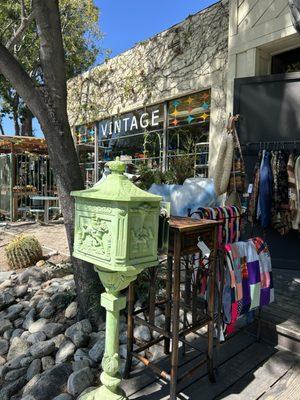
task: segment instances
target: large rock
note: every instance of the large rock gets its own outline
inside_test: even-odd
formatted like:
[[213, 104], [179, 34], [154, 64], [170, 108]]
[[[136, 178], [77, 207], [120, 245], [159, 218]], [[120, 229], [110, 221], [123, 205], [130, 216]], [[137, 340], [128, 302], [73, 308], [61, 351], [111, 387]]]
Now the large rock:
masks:
[[72, 400], [73, 398], [70, 394], [66, 393], [62, 393], [64, 394], [61, 394], [53, 399], [54, 400]]
[[35, 358], [40, 358], [49, 355], [53, 353], [55, 349], [55, 344], [52, 340], [48, 340], [43, 342], [37, 343], [31, 346], [29, 350], [31, 355]]
[[89, 335], [92, 331], [92, 327], [88, 319], [86, 319], [81, 321], [74, 324], [67, 329], [65, 333], [65, 336], [72, 340], [76, 347], [80, 347], [85, 345], [88, 343], [89, 339]]
[[91, 385], [94, 379], [94, 375], [89, 367], [87, 367], [80, 370], [73, 372], [70, 376], [68, 380], [67, 387], [68, 392], [73, 396], [77, 396], [81, 393], [87, 388]]
[[21, 337], [22, 333], [23, 335], [24, 330], [20, 328], [16, 328], [18, 329], [14, 329], [11, 336], [11, 340], [15, 337]]
[[8, 340], [2, 339], [0, 339], [0, 354], [1, 356], [7, 353], [9, 348], [9, 344]]
[[105, 347], [105, 339], [99, 339], [90, 350], [88, 354], [91, 359], [96, 362], [100, 362], [102, 359]]
[[13, 328], [13, 326], [11, 322], [7, 319], [1, 319], [0, 322], [0, 335], [3, 335], [4, 332], [8, 330]]
[[17, 380], [7, 385], [0, 390], [0, 399], [3, 400], [11, 400], [12, 396], [20, 390], [22, 389], [22, 388], [26, 383], [26, 378], [23, 376]]
[[54, 307], [50, 304], [46, 304], [43, 308], [40, 313], [40, 317], [45, 318], [50, 318], [54, 315], [55, 311]]
[[33, 344], [41, 342], [46, 340], [46, 334], [44, 332], [40, 331], [41, 332], [38, 332], [30, 334], [29, 335], [26, 339], [26, 341], [32, 345]]
[[41, 368], [42, 368], [41, 364], [41, 360], [39, 359], [34, 359], [31, 363], [27, 371], [26, 377], [29, 382], [34, 376], [35, 376], [41, 373]]
[[46, 326], [49, 321], [48, 320], [44, 318], [41, 318], [31, 324], [28, 330], [29, 330], [30, 333], [34, 333], [42, 331], [44, 331], [45, 326]]
[[23, 367], [27, 367], [31, 364], [34, 359], [32, 356], [28, 356], [23, 358], [22, 358], [20, 362], [20, 366]]
[[86, 360], [89, 364], [90, 365], [94, 364], [93, 363], [93, 362], [88, 355], [88, 354], [87, 350], [81, 349], [77, 349], [74, 355], [74, 358], [75, 362], [80, 361]]
[[46, 324], [42, 331], [45, 333], [48, 338], [52, 338], [55, 336], [56, 336], [64, 331], [64, 327], [62, 324], [58, 323], [51, 322], [47, 324]]
[[63, 309], [67, 307], [74, 297], [73, 296], [73, 295], [66, 292], [58, 292], [51, 296], [51, 304], [59, 309]]
[[24, 356], [26, 355], [29, 348], [29, 344], [24, 340], [18, 337], [14, 337], [11, 343], [9, 351], [8, 350], [7, 360], [11, 360], [20, 356]]
[[22, 325], [25, 330], [28, 330], [30, 327], [34, 322], [34, 318], [36, 313], [34, 308], [29, 311], [24, 320], [23, 325]]
[[138, 339], [143, 342], [147, 342], [151, 340], [151, 336], [150, 331], [148, 327], [143, 325], [138, 325], [134, 330], [134, 336], [137, 340]]
[[61, 345], [56, 355], [56, 359], [55, 360], [56, 364], [62, 363], [67, 361], [68, 360], [72, 357], [74, 353], [76, 348], [73, 342], [72, 342], [68, 340], [61, 344]]
[[1, 293], [0, 294], [0, 310], [7, 308], [9, 306], [14, 303], [15, 299], [15, 298], [10, 291], [6, 291]]
[[6, 318], [12, 321], [18, 318], [23, 308], [23, 305], [19, 303], [20, 304], [14, 304], [7, 308], [7, 314]]
[[72, 371], [71, 367], [66, 364], [60, 364], [42, 373], [30, 386], [31, 387], [26, 387], [25, 393], [22, 394], [29, 395], [33, 396], [36, 400], [48, 400], [52, 399], [57, 396], [66, 391], [66, 387], [68, 379]]
[[7, 381], [14, 381], [18, 379], [23, 376], [26, 372], [26, 368], [21, 368], [17, 369], [7, 372], [4, 379]]
[[77, 313], [77, 311], [78, 305], [77, 307], [77, 302], [73, 301], [75, 302], [70, 303], [68, 307], [66, 308], [65, 313], [65, 317], [68, 319], [76, 318], [75, 317]]
[[28, 283], [29, 279], [32, 282], [37, 281], [41, 281], [45, 279], [45, 275], [43, 273], [39, 268], [35, 267], [30, 267], [32, 268], [28, 268], [24, 271], [18, 275], [18, 281], [21, 285], [22, 284]]
[[41, 358], [42, 366], [43, 371], [45, 371], [52, 368], [54, 366], [55, 362], [53, 358], [54, 357], [48, 356], [46, 356]]
[[28, 285], [26, 284], [22, 285], [19, 285], [14, 287], [14, 294], [17, 298], [21, 298], [25, 296], [28, 290]]
[[52, 340], [55, 344], [55, 346], [58, 350], [59, 348], [64, 341], [66, 340], [66, 336], [64, 334], [60, 334], [52, 338]]

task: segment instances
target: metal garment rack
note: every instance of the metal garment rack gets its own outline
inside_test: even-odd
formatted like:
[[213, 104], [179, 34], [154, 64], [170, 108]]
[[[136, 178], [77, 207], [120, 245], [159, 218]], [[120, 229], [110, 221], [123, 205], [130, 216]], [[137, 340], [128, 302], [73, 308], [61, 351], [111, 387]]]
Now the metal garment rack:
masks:
[[268, 149], [273, 150], [279, 149], [279, 146], [282, 146], [283, 150], [285, 146], [295, 145], [293, 146], [297, 147], [297, 145], [300, 145], [300, 141], [298, 140], [291, 140], [287, 141], [262, 141], [252, 142], [248, 142], [241, 147], [248, 148], [249, 148], [253, 146], [257, 146], [261, 149]]

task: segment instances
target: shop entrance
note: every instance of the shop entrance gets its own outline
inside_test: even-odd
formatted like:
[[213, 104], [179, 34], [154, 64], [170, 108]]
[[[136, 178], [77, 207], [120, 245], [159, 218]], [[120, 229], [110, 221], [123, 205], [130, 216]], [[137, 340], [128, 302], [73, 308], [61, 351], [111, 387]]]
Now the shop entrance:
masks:
[[[234, 114], [240, 114], [238, 131], [244, 155], [249, 183], [253, 182], [254, 169], [258, 158], [258, 154], [262, 149], [273, 150], [282, 150], [286, 153], [294, 152], [300, 155], [300, 72], [295, 73], [274, 75], [259, 77], [240, 78], [235, 80]], [[254, 230], [255, 234], [264, 235], [269, 245], [273, 259], [273, 266], [279, 268], [300, 269], [300, 254], [299, 250], [300, 240], [299, 231], [291, 230], [283, 236], [272, 227], [264, 231], [257, 225]]]

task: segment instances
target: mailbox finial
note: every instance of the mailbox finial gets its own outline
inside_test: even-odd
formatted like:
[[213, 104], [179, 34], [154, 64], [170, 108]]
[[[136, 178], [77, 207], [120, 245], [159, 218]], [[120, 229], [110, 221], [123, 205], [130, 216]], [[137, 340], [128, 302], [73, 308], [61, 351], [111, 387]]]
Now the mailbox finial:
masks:
[[121, 160], [120, 162], [120, 157], [115, 157], [117, 158], [113, 161], [111, 161], [106, 164], [109, 168], [113, 174], [122, 174], [125, 172], [126, 166]]

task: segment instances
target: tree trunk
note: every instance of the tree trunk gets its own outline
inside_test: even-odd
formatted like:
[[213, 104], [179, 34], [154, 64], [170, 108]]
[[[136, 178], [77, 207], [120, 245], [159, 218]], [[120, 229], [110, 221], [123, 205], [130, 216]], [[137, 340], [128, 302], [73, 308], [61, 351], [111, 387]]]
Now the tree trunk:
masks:
[[18, 93], [16, 93], [13, 98], [12, 106], [13, 108], [13, 117], [15, 134], [16, 136], [20, 136], [20, 131], [19, 118], [19, 114], [18, 110], [19, 106], [19, 97]]
[[13, 113], [14, 128], [15, 134], [16, 136], [20, 136], [20, 129], [18, 112], [14, 110]]
[[[66, 229], [69, 247], [72, 255], [74, 236], [74, 200], [70, 195], [70, 191], [84, 189], [84, 184], [68, 120], [66, 103], [67, 95], [63, 45], [61, 33], [58, 0], [33, 0], [33, 6], [35, 10], [35, 16], [40, 45], [40, 58], [44, 79], [44, 85], [41, 89], [37, 88], [32, 80], [20, 64], [6, 48], [0, 42], [0, 71], [10, 82], [33, 114], [39, 121], [47, 142], [51, 165], [57, 182], [60, 201]], [[95, 323], [103, 318], [104, 313], [100, 312], [100, 294], [102, 290], [98, 276], [93, 269], [92, 265], [77, 259], [73, 258], [74, 273], [79, 305], [79, 318], [88, 317]]]
[[21, 125], [21, 135], [24, 136], [33, 136], [33, 128], [32, 124], [33, 116], [30, 110], [27, 107], [22, 110]]

